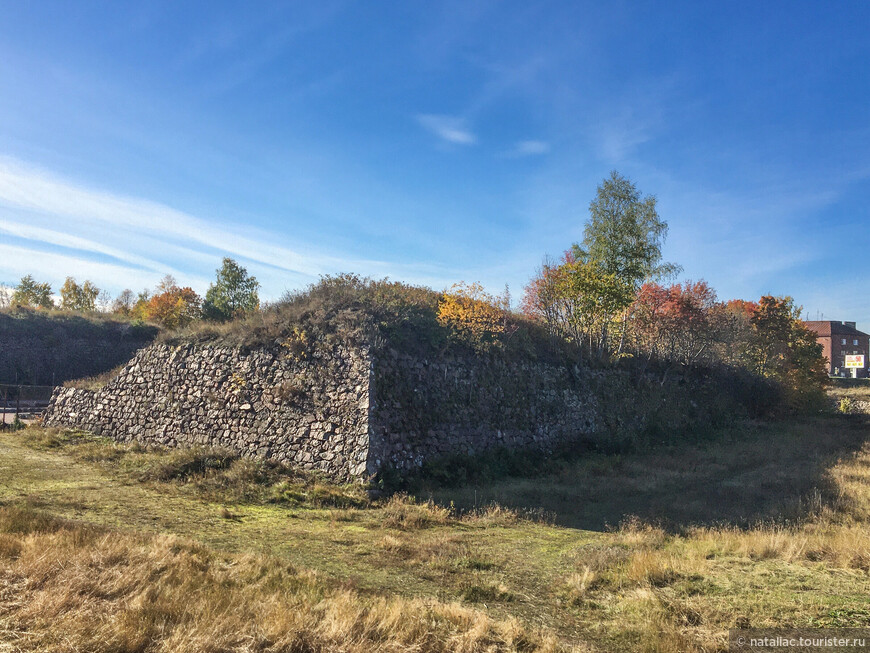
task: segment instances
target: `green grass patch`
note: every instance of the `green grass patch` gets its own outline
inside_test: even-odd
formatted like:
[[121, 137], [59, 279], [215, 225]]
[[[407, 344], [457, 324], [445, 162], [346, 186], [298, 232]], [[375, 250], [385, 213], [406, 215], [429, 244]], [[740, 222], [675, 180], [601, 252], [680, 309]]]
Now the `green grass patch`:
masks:
[[57, 451], [80, 461], [99, 464], [103, 470], [121, 479], [151, 484], [156, 487], [173, 486], [212, 502], [238, 504], [280, 504], [297, 507], [332, 507], [345, 508], [366, 506], [369, 500], [363, 488], [357, 484], [337, 484], [328, 482], [320, 475], [299, 470], [275, 461], [246, 459], [229, 450], [203, 447], [181, 448], [144, 447], [136, 443], [128, 444], [80, 431], [33, 427], [21, 432], [20, 440], [38, 451]]

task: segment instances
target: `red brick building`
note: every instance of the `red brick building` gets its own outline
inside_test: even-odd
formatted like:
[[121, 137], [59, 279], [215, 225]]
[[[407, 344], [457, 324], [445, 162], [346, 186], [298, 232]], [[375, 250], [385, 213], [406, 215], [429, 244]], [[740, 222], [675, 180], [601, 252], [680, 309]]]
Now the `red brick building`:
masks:
[[[863, 378], [868, 376], [868, 352], [870, 352], [870, 336], [866, 333], [856, 330], [856, 322], [824, 321], [804, 321], [806, 326], [817, 334], [818, 342], [823, 346], [823, 354], [829, 362], [829, 374], [839, 376], [855, 376]], [[846, 368], [846, 356], [863, 355], [863, 367], [857, 368]]]

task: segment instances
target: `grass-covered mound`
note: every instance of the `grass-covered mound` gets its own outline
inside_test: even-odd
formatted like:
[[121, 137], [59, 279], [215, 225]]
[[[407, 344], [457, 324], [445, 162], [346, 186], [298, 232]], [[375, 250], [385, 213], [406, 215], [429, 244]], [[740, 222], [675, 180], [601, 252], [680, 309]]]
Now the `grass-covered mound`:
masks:
[[20, 307], [14, 309], [0, 310], [0, 338], [32, 337], [42, 339], [48, 342], [61, 337], [68, 339], [96, 339], [114, 337], [126, 337], [138, 340], [151, 340], [157, 336], [159, 329], [153, 325], [119, 319], [112, 315], [97, 313], [84, 314], [57, 310], [39, 310]]
[[[487, 305], [487, 318], [496, 334], [473, 333], [461, 328], [461, 323], [444, 318], [442, 304], [447, 294], [427, 288], [386, 280], [375, 280], [351, 274], [326, 276], [303, 291], [287, 294], [280, 300], [251, 315], [222, 324], [198, 322], [185, 329], [162, 335], [163, 340], [172, 343], [194, 342], [248, 348], [282, 345], [300, 348], [332, 348], [339, 345], [355, 345], [365, 342], [377, 349], [387, 345], [423, 356], [436, 356], [451, 350], [485, 352], [500, 355], [541, 358], [562, 361], [576, 358], [577, 353], [568, 343], [547, 334], [542, 326], [522, 316], [497, 306]], [[468, 315], [468, 321], [474, 320], [477, 316]], [[486, 301], [471, 305], [483, 306]]]
[[[719, 376], [730, 392], [730, 385], [751, 386], [751, 391], [760, 395], [759, 400], [768, 404], [778, 401], [770, 383], [753, 377], [748, 371], [723, 365], [707, 366], [687, 366], [667, 360], [639, 360], [629, 356], [593, 356], [580, 345], [548, 331], [543, 324], [499, 305], [500, 299], [488, 297], [496, 303], [469, 299], [471, 307], [485, 305], [486, 313], [483, 317], [472, 311], [458, 317], [445, 312], [445, 300], [457, 295], [385, 279], [375, 280], [351, 274], [324, 277], [303, 291], [288, 293], [280, 300], [255, 313], [224, 323], [201, 321], [179, 330], [162, 332], [160, 340], [173, 344], [200, 343], [246, 348], [273, 346], [314, 349], [366, 343], [378, 350], [387, 346], [424, 357], [435, 357], [450, 352], [500, 356], [516, 360], [539, 360], [566, 366], [577, 364], [626, 370], [638, 377], [657, 378], [663, 385], [666, 378], [685, 373], [703, 376], [713, 374]], [[462, 327], [475, 322], [490, 322], [475, 330]]]
[[20, 383], [28, 385], [55, 385], [71, 379], [98, 375], [127, 361], [137, 349], [151, 343], [159, 331], [155, 326], [132, 323], [96, 313], [85, 315], [59, 311], [48, 311], [19, 308], [0, 312], [0, 383]]

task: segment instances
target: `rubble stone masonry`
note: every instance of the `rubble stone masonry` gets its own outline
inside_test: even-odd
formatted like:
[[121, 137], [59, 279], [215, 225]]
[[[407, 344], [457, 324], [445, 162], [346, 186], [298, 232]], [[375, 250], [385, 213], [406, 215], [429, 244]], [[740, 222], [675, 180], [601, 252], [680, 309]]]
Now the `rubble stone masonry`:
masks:
[[713, 380], [700, 385], [676, 378], [670, 383], [640, 383], [628, 373], [530, 361], [510, 362], [498, 357], [446, 354], [432, 361], [386, 347], [376, 353], [365, 347], [337, 346], [327, 353], [320, 351], [301, 356], [279, 347], [248, 350], [223, 346], [154, 344], [139, 351], [113, 380], [97, 391], [57, 387], [43, 421], [46, 425], [78, 428], [126, 442], [168, 446], [221, 446], [251, 457], [273, 458], [341, 480], [364, 479], [387, 467], [408, 471], [430, 460], [458, 454], [472, 456], [493, 448], [549, 450], [580, 439], [618, 438], [620, 433], [644, 431], [650, 419], [665, 420], [669, 430], [710, 419], [708, 406], [716, 402], [728, 412], [732, 404]]

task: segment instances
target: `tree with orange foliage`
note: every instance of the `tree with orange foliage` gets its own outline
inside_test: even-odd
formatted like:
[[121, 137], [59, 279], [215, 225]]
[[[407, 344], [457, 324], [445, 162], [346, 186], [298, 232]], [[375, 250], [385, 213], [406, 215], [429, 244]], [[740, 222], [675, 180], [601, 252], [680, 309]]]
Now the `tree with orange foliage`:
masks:
[[653, 282], [645, 283], [641, 288], [630, 311], [631, 320], [630, 329], [638, 354], [645, 354], [648, 359], [657, 358], [672, 360], [688, 365], [711, 357], [716, 336], [716, 314], [721, 305], [716, 300], [716, 292], [704, 281], [688, 281], [666, 287]]
[[738, 299], [732, 299], [718, 306], [714, 312], [713, 319], [717, 336], [717, 341], [715, 345], [717, 356], [720, 361], [733, 366], [746, 366], [745, 356], [747, 347], [752, 337], [752, 329], [751, 318], [759, 306], [757, 302]]
[[708, 358], [712, 351], [712, 346], [717, 336], [714, 321], [714, 312], [718, 304], [715, 291], [704, 280], [695, 282], [689, 281], [672, 285], [669, 290], [669, 297], [664, 311], [671, 328], [671, 355], [684, 364], [689, 365]]
[[663, 356], [663, 336], [665, 327], [664, 308], [669, 299], [669, 289], [655, 282], [648, 282], [642, 285], [629, 312], [630, 324], [629, 334], [637, 355], [644, 356], [648, 359], [659, 358]]
[[562, 320], [563, 303], [560, 294], [563, 271], [561, 267], [548, 260], [543, 263], [541, 267], [525, 288], [520, 304], [520, 311], [528, 317], [539, 320], [544, 323], [553, 334], [559, 333]]
[[757, 373], [780, 381], [786, 387], [788, 402], [795, 408], [822, 404], [824, 398], [824, 386], [828, 383], [826, 363], [815, 333], [809, 330], [800, 319], [801, 307], [795, 306], [792, 297], [776, 297], [768, 295], [762, 297], [750, 317], [752, 335], [745, 353], [746, 364]]
[[169, 329], [181, 328], [200, 318], [202, 301], [198, 294], [189, 287], [178, 287], [172, 275], [167, 275], [157, 286], [155, 294], [147, 299], [143, 297], [134, 309], [134, 314], [139, 315], [146, 320], [156, 322]]

